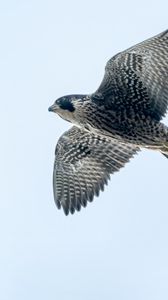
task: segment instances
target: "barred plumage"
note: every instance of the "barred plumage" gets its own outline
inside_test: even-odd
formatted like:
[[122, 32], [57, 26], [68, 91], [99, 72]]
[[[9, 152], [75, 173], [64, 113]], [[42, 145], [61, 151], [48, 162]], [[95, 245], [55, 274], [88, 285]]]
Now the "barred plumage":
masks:
[[58, 208], [63, 207], [65, 214], [72, 213], [76, 210], [80, 210], [81, 206], [86, 206], [88, 201], [92, 201], [94, 196], [99, 194], [99, 190], [103, 190], [111, 174], [123, 167], [136, 152], [142, 147], [158, 150], [168, 158], [168, 127], [159, 121], [165, 116], [168, 104], [168, 30], [160, 34], [122, 52], [111, 58], [107, 63], [103, 80], [96, 92], [89, 95], [68, 95], [60, 98], [48, 109], [55, 112], [65, 119], [76, 125], [62, 135], [57, 144], [53, 178], [54, 198]]
[[134, 145], [121, 143], [116, 140], [112, 141], [106, 138], [86, 131], [81, 128], [78, 128], [74, 126], [68, 131], [64, 133], [58, 141], [55, 153], [56, 157], [55, 160], [53, 181], [54, 189], [54, 196], [56, 204], [58, 208], [63, 207], [65, 214], [69, 212], [73, 213], [75, 209], [79, 211], [82, 206], [87, 206], [87, 201], [91, 202], [94, 195], [99, 195], [99, 191], [104, 190], [104, 186], [110, 177], [111, 174], [121, 169], [139, 149], [139, 148]]

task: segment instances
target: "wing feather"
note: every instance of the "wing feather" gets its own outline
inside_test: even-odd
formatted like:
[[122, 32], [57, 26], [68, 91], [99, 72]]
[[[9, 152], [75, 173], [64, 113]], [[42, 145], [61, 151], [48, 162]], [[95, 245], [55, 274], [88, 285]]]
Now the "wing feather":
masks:
[[57, 144], [55, 154], [55, 159], [53, 175], [53, 186], [55, 203], [60, 210], [61, 206], [66, 214], [81, 210], [81, 206], [86, 207], [88, 201], [93, 201], [94, 195], [98, 196], [100, 191], [103, 190], [109, 179], [111, 174], [120, 170], [139, 149], [139, 148], [134, 145], [122, 143], [115, 140], [109, 140], [104, 137], [85, 131], [74, 126], [68, 131], [61, 136]]
[[100, 99], [102, 95], [107, 107], [111, 107], [114, 111], [116, 109], [120, 115], [120, 111], [126, 113], [130, 119], [136, 115], [150, 116], [159, 122], [166, 113], [168, 105], [168, 29], [160, 34], [136, 45], [124, 51], [119, 53], [110, 59], [106, 65], [104, 78], [100, 86], [94, 95], [95, 99], [98, 94]]

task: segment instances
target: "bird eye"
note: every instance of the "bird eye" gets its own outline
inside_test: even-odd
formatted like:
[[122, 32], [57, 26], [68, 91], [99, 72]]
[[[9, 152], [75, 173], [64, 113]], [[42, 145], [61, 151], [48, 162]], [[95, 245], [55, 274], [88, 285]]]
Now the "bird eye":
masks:
[[61, 109], [71, 111], [69, 112], [73, 112], [75, 109], [73, 103], [72, 105], [72, 101], [71, 103], [67, 98], [63, 98], [62, 101], [60, 101], [59, 105]]

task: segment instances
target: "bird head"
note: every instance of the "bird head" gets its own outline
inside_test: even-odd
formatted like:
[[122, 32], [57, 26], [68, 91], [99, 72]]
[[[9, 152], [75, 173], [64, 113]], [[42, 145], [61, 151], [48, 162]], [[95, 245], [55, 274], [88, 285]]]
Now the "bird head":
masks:
[[59, 98], [55, 101], [53, 105], [48, 108], [49, 111], [56, 113], [62, 118], [70, 122], [75, 123], [76, 115], [80, 109], [83, 105], [84, 101], [88, 99], [86, 95], [68, 95]]

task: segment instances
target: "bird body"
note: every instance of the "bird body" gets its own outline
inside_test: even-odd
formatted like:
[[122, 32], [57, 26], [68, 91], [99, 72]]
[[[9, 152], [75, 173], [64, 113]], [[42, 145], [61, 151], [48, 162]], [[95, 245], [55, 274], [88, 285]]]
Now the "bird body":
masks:
[[117, 171], [136, 153], [143, 147], [160, 151], [168, 158], [168, 127], [159, 121], [165, 116], [168, 104], [168, 30], [160, 34], [126, 50], [116, 55], [109, 60], [106, 66], [103, 80], [96, 92], [89, 95], [70, 95], [59, 98], [55, 102], [49, 109], [75, 125], [59, 139], [56, 149], [56, 155], [53, 180], [54, 190], [54, 198], [58, 208], [63, 207], [65, 214], [72, 213], [76, 210], [80, 210], [81, 205], [86, 207], [87, 201], [92, 201], [94, 195], [98, 195], [99, 191], [103, 189], [109, 178], [109, 175]]

